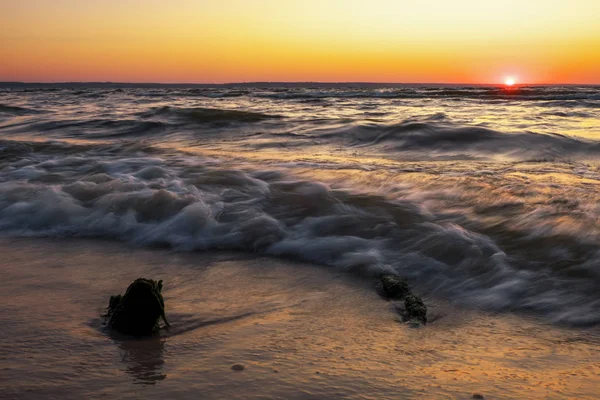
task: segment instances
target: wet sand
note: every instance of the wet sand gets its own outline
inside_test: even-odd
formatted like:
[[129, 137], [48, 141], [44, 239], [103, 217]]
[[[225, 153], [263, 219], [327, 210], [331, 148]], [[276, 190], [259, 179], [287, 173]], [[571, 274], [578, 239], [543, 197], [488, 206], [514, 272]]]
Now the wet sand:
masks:
[[[400, 322], [393, 303], [380, 299], [372, 283], [322, 267], [238, 253], [178, 253], [165, 250], [136, 249], [119, 243], [87, 240], [0, 239], [0, 290], [5, 298], [0, 305], [0, 398], [59, 398], [219, 398], [261, 399], [358, 398], [362, 399], [433, 398], [466, 399], [479, 392], [487, 399], [514, 398], [595, 399], [600, 382], [600, 334], [597, 329], [570, 329], [554, 326], [525, 315], [485, 314], [474, 309], [457, 309], [435, 298], [425, 298], [433, 322], [418, 330]], [[164, 280], [164, 296], [172, 328], [151, 339], [133, 340], [104, 331], [101, 316], [111, 294], [122, 293], [130, 282], [140, 276]], [[236, 363], [244, 366], [243, 372], [231, 369]]]

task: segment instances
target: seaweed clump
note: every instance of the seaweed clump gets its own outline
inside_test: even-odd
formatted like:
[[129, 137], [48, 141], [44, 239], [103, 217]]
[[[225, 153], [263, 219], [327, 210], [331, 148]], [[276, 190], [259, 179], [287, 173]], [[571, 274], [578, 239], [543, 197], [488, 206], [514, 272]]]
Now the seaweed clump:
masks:
[[135, 336], [146, 336], [151, 335], [160, 329], [160, 318], [164, 320], [166, 327], [170, 326], [166, 318], [164, 301], [162, 295], [162, 280], [156, 281], [150, 279], [138, 278], [132, 283], [128, 287], [124, 295], [119, 295], [111, 296], [105, 317], [107, 318], [107, 326], [114, 330], [123, 334]]
[[396, 275], [390, 274], [385, 274], [380, 276], [381, 291], [384, 297], [395, 300], [404, 300], [404, 320], [423, 324], [427, 324], [427, 308], [422, 299], [411, 293], [408, 283]]
[[401, 279], [397, 275], [385, 274], [387, 275], [382, 275], [380, 279], [383, 291], [386, 297], [390, 299], [403, 299], [411, 293], [407, 282]]

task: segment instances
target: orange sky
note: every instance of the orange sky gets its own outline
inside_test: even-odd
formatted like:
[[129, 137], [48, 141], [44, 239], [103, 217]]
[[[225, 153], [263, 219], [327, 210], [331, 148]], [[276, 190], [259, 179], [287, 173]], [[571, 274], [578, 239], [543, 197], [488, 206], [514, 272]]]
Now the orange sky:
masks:
[[600, 0], [253, 0], [0, 0], [0, 81], [91, 81], [168, 82], [325, 81], [500, 83], [509, 75], [525, 83], [600, 83]]

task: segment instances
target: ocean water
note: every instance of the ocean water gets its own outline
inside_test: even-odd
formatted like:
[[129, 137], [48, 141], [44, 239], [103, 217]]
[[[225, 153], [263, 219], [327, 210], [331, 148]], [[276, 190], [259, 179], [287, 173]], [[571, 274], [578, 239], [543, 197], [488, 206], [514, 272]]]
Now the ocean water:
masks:
[[6, 238], [24, 237], [109, 239], [140, 247], [165, 247], [178, 251], [239, 251], [306, 262], [372, 282], [383, 272], [393, 272], [406, 279], [418, 294], [460, 306], [484, 311], [530, 315], [555, 325], [592, 326], [600, 324], [600, 137], [600, 86], [538, 86], [507, 89], [501, 87], [334, 85], [244, 85], [237, 87], [52, 87], [16, 86], [0, 88], [0, 235]]

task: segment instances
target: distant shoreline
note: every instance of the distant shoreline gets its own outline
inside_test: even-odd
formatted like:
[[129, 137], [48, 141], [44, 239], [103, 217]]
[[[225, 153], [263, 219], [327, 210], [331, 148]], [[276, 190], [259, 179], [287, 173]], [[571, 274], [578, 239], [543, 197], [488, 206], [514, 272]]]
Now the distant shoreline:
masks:
[[[391, 88], [414, 87], [504, 87], [503, 84], [432, 83], [383, 83], [361, 82], [254, 82], [220, 83], [143, 83], [115, 82], [8, 82], [0, 82], [0, 88], [116, 88], [229, 88], [298, 88], [302, 87], [323, 88]], [[519, 84], [515, 87], [548, 86], [567, 86], [590, 87], [600, 86], [600, 84]]]

